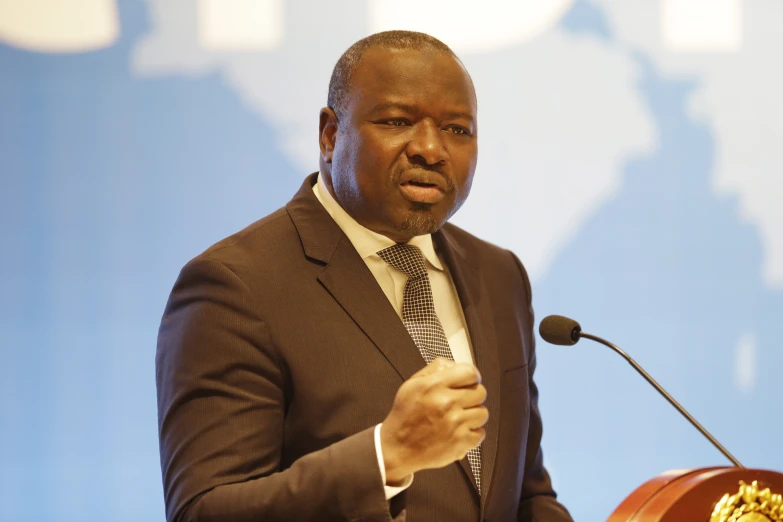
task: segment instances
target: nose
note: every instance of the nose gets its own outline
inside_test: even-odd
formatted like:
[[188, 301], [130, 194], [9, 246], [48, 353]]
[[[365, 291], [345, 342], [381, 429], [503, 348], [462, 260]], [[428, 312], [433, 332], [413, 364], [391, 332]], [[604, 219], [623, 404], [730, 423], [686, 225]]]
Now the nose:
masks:
[[432, 121], [427, 118], [416, 123], [411, 130], [412, 134], [411, 138], [406, 147], [406, 152], [412, 163], [423, 163], [427, 165], [434, 165], [444, 161], [448, 158], [448, 153], [446, 149], [442, 134], [437, 125]]

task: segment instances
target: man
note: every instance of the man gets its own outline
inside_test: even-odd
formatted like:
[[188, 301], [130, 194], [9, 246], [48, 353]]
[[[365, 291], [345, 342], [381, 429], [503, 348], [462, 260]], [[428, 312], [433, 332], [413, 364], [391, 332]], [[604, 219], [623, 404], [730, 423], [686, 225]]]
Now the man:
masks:
[[330, 83], [328, 106], [320, 111], [320, 172], [309, 177], [288, 205], [214, 246], [185, 266], [173, 290], [160, 329], [157, 368], [161, 453], [168, 521], [415, 521], [570, 521], [568, 513], [555, 499], [539, 448], [542, 431], [533, 376], [535, 361], [530, 286], [522, 265], [511, 253], [481, 241], [446, 222], [468, 196], [477, 159], [476, 99], [472, 81], [459, 60], [444, 43], [421, 33], [395, 31], [373, 35], [353, 45], [338, 62]]

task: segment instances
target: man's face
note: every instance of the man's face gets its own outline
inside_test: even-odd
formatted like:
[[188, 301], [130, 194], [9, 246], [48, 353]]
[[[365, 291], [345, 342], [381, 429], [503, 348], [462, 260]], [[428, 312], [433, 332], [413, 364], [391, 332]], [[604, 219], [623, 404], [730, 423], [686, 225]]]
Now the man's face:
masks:
[[345, 108], [338, 122], [330, 109], [323, 109], [321, 115], [321, 148], [325, 182], [343, 208], [361, 224], [398, 242], [406, 242], [413, 236], [436, 232], [461, 205], [469, 193], [477, 159], [477, 107], [472, 82], [461, 65], [449, 54], [437, 51], [395, 50], [377, 48], [366, 51], [354, 73]]

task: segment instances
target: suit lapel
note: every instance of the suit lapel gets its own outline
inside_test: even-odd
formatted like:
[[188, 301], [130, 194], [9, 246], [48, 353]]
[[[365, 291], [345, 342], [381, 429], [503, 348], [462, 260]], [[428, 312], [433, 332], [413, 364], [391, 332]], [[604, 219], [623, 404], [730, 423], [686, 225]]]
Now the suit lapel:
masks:
[[[404, 381], [426, 365], [418, 349], [370, 271], [353, 246], [311, 191], [318, 174], [313, 174], [306, 179], [299, 191], [285, 208], [298, 231], [306, 257], [325, 265], [317, 279], [383, 354]], [[494, 325], [488, 296], [478, 268], [462, 248], [448, 232], [448, 225], [432, 236], [436, 246], [448, 267], [456, 287], [464, 313], [476, 363], [488, 392], [486, 403], [489, 413], [485, 440], [482, 445], [482, 506], [490, 486], [496, 458], [499, 420], [500, 381]], [[458, 463], [476, 485], [466, 457]]]
[[[449, 268], [457, 290], [463, 310], [477, 366], [483, 378], [483, 383], [487, 390], [487, 398], [485, 404], [489, 412], [489, 419], [485, 427], [486, 437], [482, 445], [481, 458], [482, 506], [489, 490], [496, 461], [500, 410], [500, 376], [494, 323], [488, 295], [477, 264], [455, 240], [448, 231], [448, 225], [433, 237], [440, 252]], [[463, 459], [460, 463], [467, 473], [472, 477], [467, 459]]]
[[286, 208], [297, 228], [306, 256], [326, 265], [318, 276], [318, 280], [382, 353], [404, 381], [426, 365], [418, 349], [370, 271], [353, 246], [311, 191], [317, 175], [311, 175], [305, 181], [302, 187]]
[[335, 299], [352, 318], [357, 325], [372, 341], [401, 376], [402, 380], [406, 380], [426, 365], [415, 344], [373, 276], [347, 238], [343, 238], [329, 264], [319, 276], [319, 280]]

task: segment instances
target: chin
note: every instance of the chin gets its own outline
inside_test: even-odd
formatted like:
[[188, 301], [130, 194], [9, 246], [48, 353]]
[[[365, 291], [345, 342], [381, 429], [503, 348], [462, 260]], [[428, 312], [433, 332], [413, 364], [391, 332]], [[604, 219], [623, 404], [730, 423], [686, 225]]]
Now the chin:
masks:
[[446, 220], [439, 219], [427, 208], [426, 210], [417, 212], [415, 211], [408, 214], [398, 229], [399, 231], [411, 236], [416, 236], [430, 234], [438, 231]]

